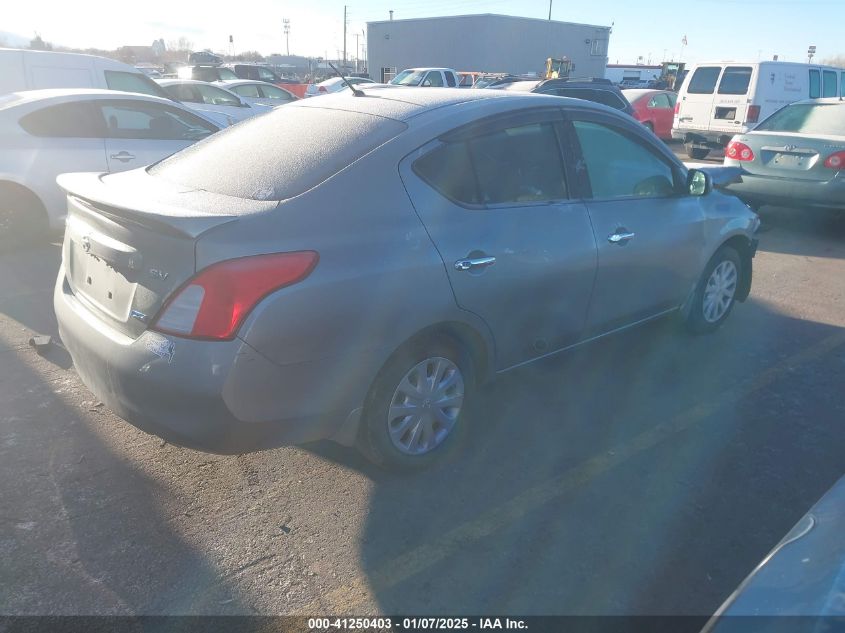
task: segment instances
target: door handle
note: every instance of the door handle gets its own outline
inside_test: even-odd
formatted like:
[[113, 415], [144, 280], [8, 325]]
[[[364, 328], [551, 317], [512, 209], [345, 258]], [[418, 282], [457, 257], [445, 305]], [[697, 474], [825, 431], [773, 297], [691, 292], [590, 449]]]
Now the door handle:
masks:
[[123, 162], [127, 162], [135, 159], [135, 155], [129, 153], [125, 151], [118, 152], [120, 153], [110, 155], [110, 159], [118, 160]]
[[454, 265], [456, 270], [461, 271], [467, 271], [476, 268], [484, 268], [495, 264], [497, 258], [490, 256], [485, 257], [457, 260]]
[[630, 240], [635, 237], [635, 233], [631, 232], [619, 232], [619, 231], [607, 237], [607, 240], [612, 244], [616, 244], [621, 245], [626, 243]]

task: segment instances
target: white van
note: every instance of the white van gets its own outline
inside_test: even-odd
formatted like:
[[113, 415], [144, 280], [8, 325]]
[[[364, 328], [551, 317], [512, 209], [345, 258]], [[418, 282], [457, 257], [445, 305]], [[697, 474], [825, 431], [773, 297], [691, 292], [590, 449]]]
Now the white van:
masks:
[[672, 133], [673, 138], [684, 142], [687, 153], [691, 158], [703, 160], [712, 149], [723, 149], [735, 134], [747, 133], [758, 123], [789, 103], [801, 100], [840, 96], [845, 93], [845, 69], [811, 64], [768, 61], [747, 63], [732, 62], [699, 63], [691, 66], [681, 87], [675, 109]]
[[0, 94], [40, 89], [75, 88], [85, 88], [108, 89], [147, 94], [170, 99], [162, 88], [142, 72], [134, 67], [111, 59], [90, 55], [71, 53], [0, 48]]

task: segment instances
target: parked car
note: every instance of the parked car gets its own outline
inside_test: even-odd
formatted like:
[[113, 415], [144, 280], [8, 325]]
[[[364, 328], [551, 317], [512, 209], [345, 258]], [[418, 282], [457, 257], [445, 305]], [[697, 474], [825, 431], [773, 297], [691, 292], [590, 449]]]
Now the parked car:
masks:
[[472, 88], [477, 89], [493, 87], [507, 83], [524, 80], [530, 80], [533, 78], [522, 77], [522, 78], [515, 75], [505, 74], [486, 74], [477, 78], [472, 87]]
[[445, 68], [413, 68], [402, 71], [387, 83], [394, 85], [410, 87], [454, 87], [458, 86], [457, 72], [451, 69]]
[[671, 134], [674, 112], [674, 108], [677, 97], [676, 93], [666, 90], [632, 89], [621, 91], [632, 107], [634, 118], [642, 123], [660, 138], [666, 140], [671, 140]]
[[216, 85], [195, 80], [171, 79], [157, 80], [170, 97], [179, 101], [194, 110], [215, 121], [223, 127], [230, 125], [245, 119], [268, 111], [268, 107], [261, 105], [251, 105], [236, 94]]
[[334, 77], [315, 84], [308, 85], [304, 96], [311, 97], [334, 93], [341, 90], [347, 86], [347, 83], [354, 85], [363, 84], [374, 84], [373, 80], [359, 77], [346, 77], [346, 82], [340, 77]]
[[231, 128], [145, 170], [113, 175], [65, 174], [58, 181], [67, 190], [70, 216], [54, 298], [60, 334], [85, 384], [119, 416], [170, 441], [208, 451], [234, 453], [325, 438], [356, 445], [376, 463], [398, 468], [418, 469], [448, 456], [470, 433], [465, 412], [482, 384], [494, 375], [653, 318], [676, 313], [695, 332], [715, 331], [749, 292], [758, 217], [737, 198], [714, 191], [707, 172], [687, 169], [662, 142], [631, 118], [588, 101], [490, 91], [371, 88], [366, 99], [335, 95], [297, 102]]
[[843, 477], [807, 512], [726, 600], [703, 629], [702, 633], [716, 633], [746, 631], [840, 631], [845, 611], [845, 603], [842, 598], [845, 591], [845, 540], [841, 537], [845, 529], [845, 477]]
[[223, 61], [222, 57], [208, 51], [200, 51], [189, 54], [189, 64], [197, 64], [220, 65]]
[[6, 49], [0, 48], [0, 94], [32, 90], [69, 88], [90, 89], [108, 89], [133, 92], [168, 98], [167, 94], [150, 78], [137, 68], [108, 58], [82, 54], [45, 51]]
[[217, 131], [219, 127], [209, 120], [170, 100], [135, 93], [88, 89], [84, 90], [43, 90], [14, 93], [0, 97], [0, 245], [5, 247], [30, 240], [48, 228], [59, 229], [63, 227], [67, 204], [65, 195], [56, 184], [57, 175], [70, 171], [117, 172], [153, 163]]
[[753, 206], [768, 204], [806, 208], [813, 207], [834, 209], [845, 213], [845, 103], [839, 99], [807, 100], [790, 104], [763, 121], [752, 131], [734, 136], [726, 148], [724, 165], [742, 168], [741, 181], [730, 185], [730, 190]]
[[239, 96], [245, 102], [252, 106], [257, 105], [274, 107], [295, 101], [299, 98], [292, 93], [273, 84], [261, 81], [242, 80], [216, 82], [217, 84]]
[[633, 117], [634, 111], [621, 90], [606, 79], [590, 78], [592, 79], [570, 79], [524, 80], [500, 84], [489, 87], [492, 89], [519, 92], [530, 92], [576, 98], [600, 103], [621, 111]]
[[222, 66], [214, 65], [199, 65], [195, 66], [184, 66], [178, 70], [178, 79], [191, 79], [206, 82], [210, 82], [232, 80], [237, 80], [238, 76], [230, 69]]
[[256, 64], [232, 64], [229, 67], [239, 79], [257, 80], [272, 83], [281, 87], [287, 84], [296, 84], [301, 83], [295, 79], [284, 78], [270, 68]]
[[840, 75], [845, 75], [845, 69], [812, 64], [780, 62], [724, 62], [695, 64], [690, 67], [679, 92], [673, 124], [672, 138], [683, 141], [688, 155], [695, 159], [704, 159], [712, 149], [724, 149], [735, 134], [746, 134], [759, 122], [790, 103], [807, 99], [839, 97], [843, 93], [840, 86]]

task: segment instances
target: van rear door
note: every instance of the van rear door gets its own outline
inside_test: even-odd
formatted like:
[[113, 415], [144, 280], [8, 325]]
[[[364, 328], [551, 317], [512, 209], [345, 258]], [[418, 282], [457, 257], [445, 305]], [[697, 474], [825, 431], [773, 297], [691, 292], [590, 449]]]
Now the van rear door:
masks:
[[713, 107], [714, 94], [723, 68], [721, 65], [703, 65], [697, 67], [688, 78], [686, 85], [681, 94], [676, 127], [681, 130], [700, 131], [705, 131], [709, 130]]
[[[752, 100], [757, 77], [756, 67], [749, 65], [729, 65], [724, 68], [714, 95], [710, 122], [709, 127], [710, 131], [724, 132], [728, 135], [743, 133], [749, 129], [746, 123], [749, 105]], [[755, 121], [759, 114], [757, 110]]]

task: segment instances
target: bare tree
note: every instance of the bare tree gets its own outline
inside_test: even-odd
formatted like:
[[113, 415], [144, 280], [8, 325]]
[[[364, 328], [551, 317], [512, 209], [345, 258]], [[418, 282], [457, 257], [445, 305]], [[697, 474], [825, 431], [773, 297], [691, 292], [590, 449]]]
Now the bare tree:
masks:
[[835, 56], [827, 58], [822, 61], [823, 64], [832, 66], [841, 67], [845, 67], [845, 54], [840, 54]]
[[40, 50], [45, 51], [52, 50], [52, 44], [43, 40], [40, 35], [41, 34], [36, 33], [35, 37], [30, 40], [30, 49], [35, 50]]
[[167, 43], [167, 49], [170, 51], [189, 51], [189, 52], [193, 50], [193, 42], [188, 39], [184, 36], [180, 36], [177, 40], [172, 40]]

